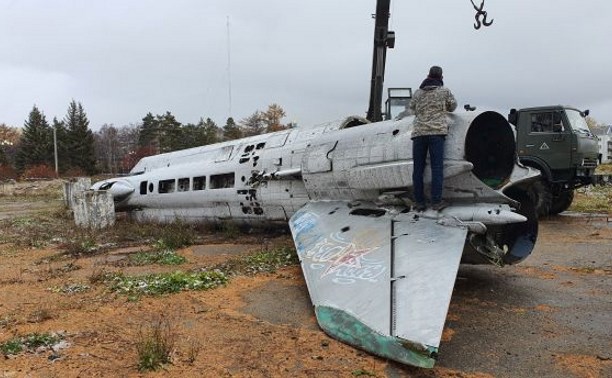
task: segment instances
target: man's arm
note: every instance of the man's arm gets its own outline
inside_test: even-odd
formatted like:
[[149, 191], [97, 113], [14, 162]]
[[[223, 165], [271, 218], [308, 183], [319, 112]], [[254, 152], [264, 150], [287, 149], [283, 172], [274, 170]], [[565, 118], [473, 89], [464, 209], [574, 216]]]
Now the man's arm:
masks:
[[415, 94], [411, 100], [409, 102], [409, 108], [414, 115], [416, 111], [416, 92]]
[[457, 103], [455, 98], [450, 90], [448, 90], [448, 94], [446, 103], [447, 109], [449, 112], [453, 112], [456, 108], [457, 107]]

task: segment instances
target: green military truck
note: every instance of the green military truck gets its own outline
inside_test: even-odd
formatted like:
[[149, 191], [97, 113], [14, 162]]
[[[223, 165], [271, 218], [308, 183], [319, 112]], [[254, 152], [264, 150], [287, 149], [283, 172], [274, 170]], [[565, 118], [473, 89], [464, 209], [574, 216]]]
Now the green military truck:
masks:
[[597, 138], [589, 129], [585, 118], [588, 114], [588, 110], [584, 112], [571, 107], [557, 105], [527, 108], [517, 110], [513, 108], [508, 116], [508, 121], [516, 127], [517, 153], [522, 164], [541, 170], [541, 179], [533, 185], [532, 194], [539, 216], [555, 215], [569, 208], [574, 198], [574, 189], [593, 183], [595, 170], [598, 163], [598, 151]]

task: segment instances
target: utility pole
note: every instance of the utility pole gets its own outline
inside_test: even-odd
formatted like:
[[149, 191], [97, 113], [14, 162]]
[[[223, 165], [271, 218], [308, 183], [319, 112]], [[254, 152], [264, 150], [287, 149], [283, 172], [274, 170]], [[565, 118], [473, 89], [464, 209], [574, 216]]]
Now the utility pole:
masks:
[[57, 128], [55, 125], [53, 128], [54, 152], [55, 171], [56, 177], [59, 177], [58, 166], [58, 156], [57, 137]]

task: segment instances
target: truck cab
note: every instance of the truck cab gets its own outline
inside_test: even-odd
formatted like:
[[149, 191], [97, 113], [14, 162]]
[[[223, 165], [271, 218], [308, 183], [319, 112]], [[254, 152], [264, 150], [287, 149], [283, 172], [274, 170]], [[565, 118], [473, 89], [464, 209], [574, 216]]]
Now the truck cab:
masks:
[[542, 176], [540, 183], [535, 186], [534, 198], [540, 215], [549, 215], [556, 214], [565, 210], [571, 205], [574, 189], [593, 183], [593, 175], [598, 162], [598, 153], [597, 138], [589, 129], [585, 119], [588, 111], [583, 112], [575, 108], [558, 105], [511, 110], [508, 119], [516, 128], [517, 149], [518, 157], [523, 164], [539, 169]]

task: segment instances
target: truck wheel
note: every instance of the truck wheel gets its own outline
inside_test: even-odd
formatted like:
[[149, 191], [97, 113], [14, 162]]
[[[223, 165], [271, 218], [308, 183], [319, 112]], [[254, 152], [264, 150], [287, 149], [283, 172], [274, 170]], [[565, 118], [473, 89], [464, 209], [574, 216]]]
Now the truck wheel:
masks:
[[544, 217], [549, 215], [552, 204], [552, 193], [550, 185], [547, 181], [541, 179], [534, 182], [531, 187], [529, 192], [529, 196], [535, 205], [536, 210], [538, 217]]
[[560, 213], [568, 209], [572, 203], [574, 198], [574, 190], [562, 190], [558, 195], [553, 198], [549, 213], [551, 215], [555, 215]]

